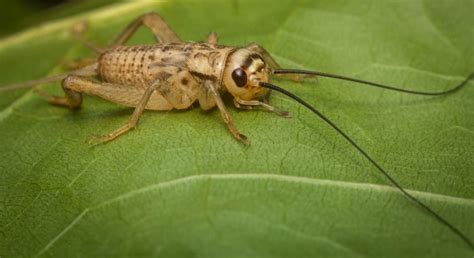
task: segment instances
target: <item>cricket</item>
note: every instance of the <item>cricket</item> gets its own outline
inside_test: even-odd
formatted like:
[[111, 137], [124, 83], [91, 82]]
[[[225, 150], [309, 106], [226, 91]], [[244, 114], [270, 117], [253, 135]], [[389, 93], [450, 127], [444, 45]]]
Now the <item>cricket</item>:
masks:
[[[385, 90], [428, 96], [438, 96], [452, 94], [464, 87], [474, 76], [473, 72], [462, 82], [449, 89], [437, 92], [425, 92], [400, 88], [349, 77], [315, 71], [281, 68], [269, 52], [256, 43], [244, 47], [220, 46], [216, 32], [209, 34], [206, 42], [183, 42], [169, 26], [157, 13], [151, 12], [136, 18], [116, 37], [108, 48], [103, 49], [89, 42], [82, 35], [87, 26], [85, 22], [73, 27], [72, 33], [75, 38], [99, 54], [98, 58], [93, 62], [68, 73], [1, 87], [0, 91], [30, 88], [40, 84], [61, 81], [64, 96], [53, 96], [41, 93], [50, 104], [76, 110], [81, 107], [84, 94], [97, 96], [107, 101], [134, 108], [134, 112], [126, 123], [114, 131], [94, 139], [93, 142], [104, 143], [109, 142], [137, 127], [140, 118], [145, 110], [162, 111], [176, 109], [187, 109], [197, 102], [202, 110], [209, 110], [217, 106], [223, 121], [231, 135], [237, 140], [246, 145], [250, 145], [250, 140], [238, 130], [227, 110], [222, 95], [229, 94], [233, 97], [233, 105], [240, 109], [252, 109], [259, 108], [283, 117], [290, 117], [290, 113], [269, 104], [270, 92], [275, 91], [287, 96], [305, 107], [332, 128], [363, 156], [403, 195], [421, 210], [447, 228], [474, 251], [474, 244], [462, 230], [410, 193], [357, 143], [331, 120], [306, 101], [290, 92], [272, 83], [271, 79], [276, 77], [302, 83], [306, 78], [319, 76], [348, 81]], [[132, 46], [124, 45], [142, 25], [150, 29], [156, 39], [156, 44]]]

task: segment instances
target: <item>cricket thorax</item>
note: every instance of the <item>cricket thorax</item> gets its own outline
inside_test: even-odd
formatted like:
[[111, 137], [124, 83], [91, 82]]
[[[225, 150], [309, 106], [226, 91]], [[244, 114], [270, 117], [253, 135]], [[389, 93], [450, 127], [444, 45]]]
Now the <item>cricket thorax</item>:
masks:
[[234, 48], [204, 43], [171, 43], [167, 44], [160, 44], [141, 46], [121, 46], [113, 48], [102, 54], [99, 60], [98, 72], [103, 81], [142, 88], [146, 88], [152, 83], [157, 80], [169, 80], [173, 77], [184, 72], [188, 73], [192, 78], [186, 78], [200, 82], [204, 80], [211, 80], [217, 83], [220, 79], [224, 64], [227, 56]]

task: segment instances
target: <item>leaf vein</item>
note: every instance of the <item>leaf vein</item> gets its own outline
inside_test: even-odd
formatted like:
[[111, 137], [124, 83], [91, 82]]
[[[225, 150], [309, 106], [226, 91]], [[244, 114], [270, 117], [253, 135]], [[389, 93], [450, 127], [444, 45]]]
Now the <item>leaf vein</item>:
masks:
[[[367, 183], [362, 183], [332, 180], [312, 178], [299, 176], [291, 176], [275, 174], [205, 174], [203, 175], [195, 175], [183, 177], [153, 184], [133, 190], [104, 201], [95, 206], [91, 207], [91, 209], [96, 209], [118, 201], [130, 198], [143, 193], [159, 189], [175, 186], [180, 184], [211, 179], [220, 180], [272, 180], [290, 183], [299, 183], [315, 185], [322, 185], [336, 187], [349, 188], [353, 190], [372, 191], [377, 191], [385, 193], [392, 193], [400, 191], [391, 186], [382, 185]], [[416, 196], [448, 202], [469, 205], [474, 205], [474, 200], [470, 199], [426, 192], [413, 190], [406, 190], [410, 193]]]
[[86, 208], [69, 224], [57, 235], [49, 241], [47, 245], [37, 253], [34, 257], [38, 257], [45, 253], [46, 252], [63, 236], [80, 221], [83, 217], [89, 210], [90, 209]]

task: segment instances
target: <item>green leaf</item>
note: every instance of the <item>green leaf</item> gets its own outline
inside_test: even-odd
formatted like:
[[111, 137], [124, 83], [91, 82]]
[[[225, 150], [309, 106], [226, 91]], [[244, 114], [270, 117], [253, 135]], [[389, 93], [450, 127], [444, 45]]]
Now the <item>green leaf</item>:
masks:
[[[230, 136], [216, 110], [205, 112], [197, 108], [181, 112], [146, 112], [137, 129], [108, 144], [93, 147], [85, 143], [91, 136], [110, 132], [125, 123], [133, 110], [87, 96], [80, 111], [75, 112], [49, 105], [29, 89], [0, 94], [0, 257], [111, 257], [128, 256], [197, 257], [472, 257], [472, 250], [453, 233], [400, 194], [369, 162], [334, 131], [303, 107], [274, 92], [271, 104], [293, 112], [293, 119], [285, 119], [266, 112], [237, 110], [227, 101], [235, 125], [253, 142], [247, 148]], [[472, 0], [312, 1], [254, 1], [183, 0], [163, 2], [137, 1], [118, 4], [42, 26], [0, 41], [0, 85], [60, 73], [60, 62], [91, 56], [90, 52], [69, 36], [68, 30], [76, 21], [87, 18], [91, 24], [87, 37], [104, 45], [133, 18], [147, 11], [159, 12], [184, 40], [200, 41], [211, 31], [219, 32], [221, 44], [242, 46], [255, 41], [265, 46], [284, 67], [314, 69], [425, 91], [440, 91], [460, 82], [474, 69], [474, 21]], [[344, 82], [321, 78], [306, 83], [276, 82], [316, 106], [343, 129], [408, 190], [456, 226], [472, 240], [474, 236], [474, 86], [472, 82], [455, 94], [438, 97], [423, 97], [385, 91]], [[149, 32], [141, 29], [131, 44], [152, 42]], [[41, 87], [50, 93], [62, 94], [58, 83]]]

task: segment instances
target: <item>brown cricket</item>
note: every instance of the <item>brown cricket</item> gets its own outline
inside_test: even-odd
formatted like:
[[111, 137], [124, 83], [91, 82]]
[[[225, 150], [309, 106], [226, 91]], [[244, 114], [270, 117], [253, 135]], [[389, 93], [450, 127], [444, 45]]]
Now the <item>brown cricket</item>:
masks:
[[[404, 195], [433, 217], [437, 221], [447, 227], [474, 251], [474, 244], [464, 233], [428, 206], [408, 192], [378, 164], [375, 160], [332, 121], [309, 104], [297, 96], [269, 82], [272, 76], [278, 76], [294, 81], [303, 81], [306, 76], [319, 76], [339, 79], [399, 92], [430, 96], [442, 95], [455, 92], [463, 87], [474, 77], [474, 73], [468, 76], [464, 81], [450, 89], [434, 93], [403, 89], [349, 77], [313, 71], [289, 69], [282, 69], [267, 51], [258, 44], [251, 44], [242, 48], [218, 45], [216, 33], [210, 33], [206, 43], [184, 43], [157, 13], [148, 13], [132, 21], [107, 49], [103, 50], [85, 40], [81, 35], [86, 23], [81, 23], [73, 29], [74, 36], [100, 55], [94, 63], [66, 74], [2, 87], [0, 91], [30, 87], [43, 83], [62, 80], [62, 87], [66, 96], [46, 96], [49, 103], [74, 109], [80, 108], [82, 101], [82, 94], [94, 95], [115, 103], [135, 108], [134, 112], [126, 124], [114, 131], [99, 138], [99, 142], [108, 142], [136, 127], [141, 116], [145, 110], [158, 110], [187, 109], [197, 101], [202, 109], [207, 110], [217, 106], [228, 129], [233, 136], [244, 144], [250, 144], [249, 140], [235, 127], [223, 101], [221, 95], [226, 93], [232, 95], [234, 105], [238, 108], [250, 109], [259, 107], [287, 118], [290, 114], [268, 104], [270, 89], [284, 94], [306, 107], [333, 128], [366, 158], [394, 186]], [[141, 25], [151, 29], [158, 43], [150, 45], [132, 46], [123, 46]]]

